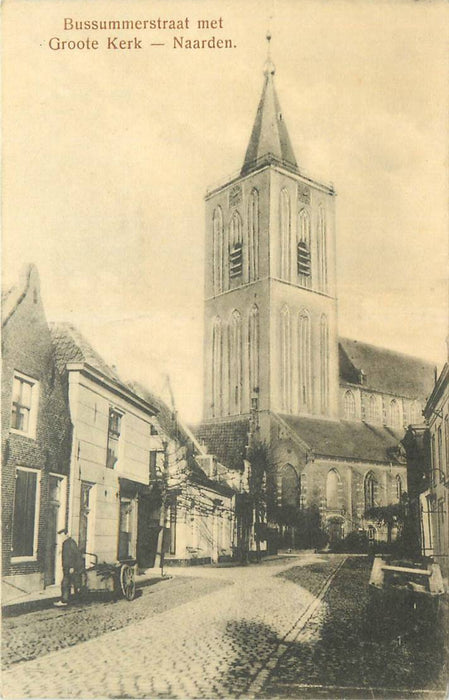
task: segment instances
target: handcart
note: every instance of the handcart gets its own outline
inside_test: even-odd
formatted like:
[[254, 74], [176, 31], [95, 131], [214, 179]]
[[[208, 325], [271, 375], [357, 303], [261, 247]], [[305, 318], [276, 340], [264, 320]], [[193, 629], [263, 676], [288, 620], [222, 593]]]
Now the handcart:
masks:
[[81, 573], [80, 590], [79, 592], [81, 597], [86, 597], [89, 592], [96, 591], [106, 591], [118, 597], [123, 596], [126, 600], [131, 601], [135, 598], [136, 590], [135, 576], [137, 563], [135, 559], [128, 559], [109, 564], [110, 563], [98, 563], [98, 559], [97, 555], [86, 552], [84, 556], [93, 559], [93, 563], [83, 569]]

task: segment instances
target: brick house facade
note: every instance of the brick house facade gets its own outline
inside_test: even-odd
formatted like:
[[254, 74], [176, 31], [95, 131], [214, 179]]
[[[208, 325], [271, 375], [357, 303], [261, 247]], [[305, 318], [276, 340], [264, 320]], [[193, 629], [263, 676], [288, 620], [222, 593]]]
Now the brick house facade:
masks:
[[58, 564], [62, 538], [56, 533], [66, 525], [71, 441], [71, 425], [66, 399], [54, 359], [52, 342], [42, 303], [37, 269], [31, 264], [25, 269], [20, 284], [4, 295], [2, 302], [2, 459], [2, 567], [3, 599], [6, 600], [21, 591], [37, 590], [59, 581], [61, 574]]

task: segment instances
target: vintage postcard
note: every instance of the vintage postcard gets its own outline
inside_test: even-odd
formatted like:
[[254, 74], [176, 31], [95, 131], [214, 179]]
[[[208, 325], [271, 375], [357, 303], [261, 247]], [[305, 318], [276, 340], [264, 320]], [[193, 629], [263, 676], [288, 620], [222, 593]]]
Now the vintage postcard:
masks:
[[3, 5], [2, 332], [2, 695], [6, 698], [445, 698], [448, 684], [449, 552], [449, 343], [448, 225], [449, 4], [441, 0], [247, 0], [6, 0]]

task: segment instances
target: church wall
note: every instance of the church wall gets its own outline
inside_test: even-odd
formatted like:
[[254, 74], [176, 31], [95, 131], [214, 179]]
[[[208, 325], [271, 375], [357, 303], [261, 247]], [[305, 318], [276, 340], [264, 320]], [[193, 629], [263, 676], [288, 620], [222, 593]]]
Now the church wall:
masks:
[[[241, 316], [242, 336], [242, 413], [248, 413], [250, 409], [249, 358], [248, 340], [249, 314], [254, 305], [258, 307], [259, 317], [259, 404], [260, 410], [269, 409], [269, 305], [268, 301], [269, 285], [268, 280], [261, 280], [210, 300], [205, 304], [204, 337], [204, 387], [203, 398], [204, 402], [203, 413], [205, 419], [222, 415], [231, 415], [228, 395], [229, 389], [228, 369], [229, 353], [229, 329], [232, 312], [237, 309]], [[212, 392], [213, 327], [214, 321], [218, 316], [222, 322], [223, 382], [223, 408], [221, 412], [212, 408], [213, 399]]]
[[[300, 289], [279, 281], [272, 281], [270, 297], [270, 344], [272, 349], [270, 359], [272, 383], [271, 390], [272, 399], [271, 407], [275, 412], [298, 414], [302, 412], [299, 399], [298, 378], [298, 314], [304, 309], [308, 311], [311, 323], [312, 396], [312, 412], [317, 415], [321, 414], [321, 317], [325, 313], [329, 324], [329, 403], [326, 415], [334, 417], [338, 416], [338, 356], [337, 333], [337, 312], [335, 300], [327, 296], [314, 294], [308, 290]], [[287, 307], [289, 314], [291, 397], [290, 410], [286, 410], [282, 398], [281, 373], [281, 311]]]

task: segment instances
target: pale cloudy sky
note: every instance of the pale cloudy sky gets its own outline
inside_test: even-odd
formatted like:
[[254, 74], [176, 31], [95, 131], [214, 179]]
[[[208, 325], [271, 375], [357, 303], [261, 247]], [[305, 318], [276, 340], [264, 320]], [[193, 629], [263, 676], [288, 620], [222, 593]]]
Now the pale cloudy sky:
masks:
[[[449, 5], [445, 2], [302, 0], [242, 2], [235, 0], [132, 1], [6, 0], [3, 16], [3, 274], [5, 286], [14, 282], [23, 263], [37, 263], [48, 319], [72, 321], [125, 377], [141, 379], [158, 390], [169, 373], [180, 412], [189, 421], [201, 416], [204, 190], [241, 167], [261, 91], [267, 25], [271, 26], [277, 90], [299, 166], [320, 180], [333, 182], [337, 193], [337, 242], [340, 333], [443, 363], [447, 330], [448, 222]], [[105, 49], [107, 32], [64, 32], [63, 19], [176, 19], [189, 16], [191, 30], [138, 32], [143, 50], [117, 51]], [[231, 38], [236, 49], [192, 51], [173, 48], [173, 36]], [[99, 51], [51, 51], [47, 44], [51, 37], [100, 40]], [[223, 30], [199, 32], [192, 28], [198, 19], [223, 18]], [[166, 42], [164, 47], [151, 47], [150, 42]]]

